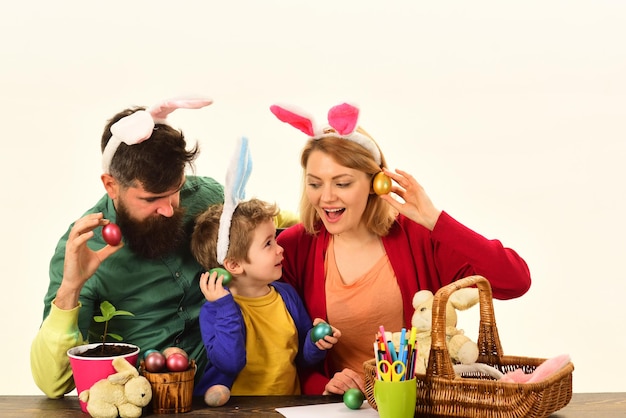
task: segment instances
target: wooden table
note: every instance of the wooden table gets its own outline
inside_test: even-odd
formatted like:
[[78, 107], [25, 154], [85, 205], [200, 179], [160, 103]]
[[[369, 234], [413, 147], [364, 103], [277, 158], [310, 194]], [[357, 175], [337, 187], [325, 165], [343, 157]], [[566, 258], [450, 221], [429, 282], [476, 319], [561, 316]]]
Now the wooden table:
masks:
[[[238, 417], [279, 418], [283, 416], [273, 409], [281, 407], [327, 403], [343, 401], [340, 396], [248, 396], [246, 397], [233, 397], [225, 406], [217, 408], [210, 408], [206, 406], [201, 398], [194, 399], [192, 411], [183, 414], [161, 415], [151, 415], [157, 417], [170, 417], [186, 418], [214, 416], [225, 417], [234, 416]], [[89, 417], [81, 411], [76, 397], [68, 397], [57, 400], [51, 400], [41, 396], [0, 396], [0, 416], [4, 418], [40, 418], [49, 417], [62, 418]], [[626, 417], [626, 393], [581, 393], [573, 395], [571, 402], [564, 408], [550, 417], [556, 418], [609, 418]]]

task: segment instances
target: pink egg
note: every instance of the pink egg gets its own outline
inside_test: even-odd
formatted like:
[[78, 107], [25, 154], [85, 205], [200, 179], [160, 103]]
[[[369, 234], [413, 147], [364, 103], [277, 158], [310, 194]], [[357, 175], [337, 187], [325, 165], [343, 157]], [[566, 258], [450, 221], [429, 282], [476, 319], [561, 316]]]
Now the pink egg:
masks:
[[168, 370], [174, 372], [181, 372], [187, 370], [189, 366], [189, 362], [187, 357], [180, 353], [173, 353], [166, 357], [166, 365]]
[[163, 371], [165, 367], [166, 363], [166, 359], [164, 355], [157, 351], [150, 352], [145, 358], [144, 363], [145, 367], [148, 372], [157, 373]]

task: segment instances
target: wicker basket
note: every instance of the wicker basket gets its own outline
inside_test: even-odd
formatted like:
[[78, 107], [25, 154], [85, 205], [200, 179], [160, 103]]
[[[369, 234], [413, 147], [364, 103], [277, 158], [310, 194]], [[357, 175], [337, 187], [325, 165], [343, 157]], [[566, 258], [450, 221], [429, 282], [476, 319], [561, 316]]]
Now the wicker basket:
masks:
[[[545, 359], [503, 355], [494, 316], [491, 286], [483, 276], [470, 276], [452, 283], [442, 288], [436, 293], [433, 303], [432, 329], [431, 334], [432, 340], [428, 366], [425, 374], [416, 374], [417, 393], [416, 408], [416, 416], [503, 418], [524, 417], [538, 418], [545, 417], [567, 405], [572, 397], [572, 374], [574, 367], [571, 362], [558, 372], [543, 381], [535, 383], [513, 383], [501, 382], [485, 374], [475, 373], [468, 375], [456, 376], [446, 347], [445, 324], [446, 303], [451, 293], [458, 289], [475, 285], [479, 288], [480, 312], [480, 320], [478, 340], [479, 356], [477, 362], [492, 366], [504, 373], [521, 368], [526, 374], [534, 371]], [[377, 410], [372, 388], [376, 379], [375, 358], [364, 362], [366, 397], [371, 406]]]

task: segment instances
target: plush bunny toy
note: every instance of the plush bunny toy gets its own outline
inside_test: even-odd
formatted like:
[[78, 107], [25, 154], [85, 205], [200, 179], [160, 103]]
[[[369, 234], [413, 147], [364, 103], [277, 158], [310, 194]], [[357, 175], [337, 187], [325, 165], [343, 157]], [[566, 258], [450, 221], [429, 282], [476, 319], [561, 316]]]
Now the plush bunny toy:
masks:
[[[453, 361], [460, 364], [470, 364], [475, 363], [478, 357], [478, 345], [464, 334], [464, 331], [456, 328], [457, 322], [457, 310], [466, 310], [479, 302], [478, 289], [474, 288], [463, 288], [451, 293], [446, 306], [446, 338], [449, 352]], [[430, 352], [431, 340], [433, 292], [427, 290], [420, 290], [414, 296], [413, 301], [414, 313], [412, 317], [412, 326], [417, 329], [416, 340], [418, 355], [416, 360], [415, 373], [420, 374], [425, 374]]]
[[82, 391], [79, 395], [80, 400], [87, 403], [87, 410], [93, 418], [137, 418], [142, 415], [142, 408], [150, 403], [152, 396], [152, 390], [149, 381], [138, 373], [137, 369], [122, 357], [118, 357], [113, 360], [113, 366], [117, 372], [95, 383], [90, 389]]

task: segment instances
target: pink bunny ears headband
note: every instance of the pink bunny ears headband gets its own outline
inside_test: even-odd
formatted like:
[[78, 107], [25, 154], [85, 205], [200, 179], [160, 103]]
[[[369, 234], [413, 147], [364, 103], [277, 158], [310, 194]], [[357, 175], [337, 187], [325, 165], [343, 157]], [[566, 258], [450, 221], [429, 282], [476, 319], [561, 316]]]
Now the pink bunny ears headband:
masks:
[[102, 157], [102, 167], [104, 173], [109, 173], [111, 161], [117, 149], [122, 142], [128, 145], [132, 145], [140, 143], [147, 139], [151, 136], [156, 123], [167, 124], [166, 118], [171, 113], [177, 109], [181, 108], [192, 109], [198, 109], [210, 105], [213, 101], [208, 98], [176, 98], [162, 102], [151, 107], [146, 110], [137, 111], [130, 115], [122, 118], [110, 127], [112, 136], [104, 149]]
[[317, 125], [311, 117], [298, 110], [285, 108], [278, 105], [274, 105], [270, 107], [271, 112], [281, 121], [289, 124], [305, 133], [312, 139], [319, 139], [324, 137], [335, 136], [352, 141], [366, 148], [371, 154], [378, 165], [381, 165], [381, 155], [379, 149], [373, 140], [369, 137], [356, 131], [359, 113], [359, 109], [352, 105], [345, 103], [335, 106], [330, 109], [328, 113], [328, 126]]

